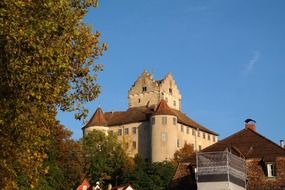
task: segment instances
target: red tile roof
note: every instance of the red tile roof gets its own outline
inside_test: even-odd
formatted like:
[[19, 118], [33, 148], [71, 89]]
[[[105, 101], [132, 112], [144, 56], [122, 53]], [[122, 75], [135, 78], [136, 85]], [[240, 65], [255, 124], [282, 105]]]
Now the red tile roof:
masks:
[[97, 109], [89, 121], [86, 125], [86, 127], [93, 126], [106, 126], [107, 124], [107, 120], [106, 120], [103, 112], [101, 108], [97, 108]]
[[78, 186], [76, 190], [83, 190], [83, 186], [86, 186], [88, 190], [89, 189], [92, 188], [88, 181], [85, 179], [84, 179], [82, 183]]
[[[169, 108], [168, 106], [164, 100], [162, 100], [155, 110], [154, 106], [150, 107], [145, 107], [147, 106], [129, 108], [128, 110], [120, 112], [105, 112], [102, 117], [102, 115], [103, 111], [99, 108], [100, 110], [97, 109], [95, 113], [85, 127], [88, 127], [96, 125], [103, 126], [114, 126], [132, 123], [148, 121], [152, 115], [172, 115], [177, 116], [177, 118], [178, 122], [190, 127], [216, 135], [218, 135], [218, 134], [208, 129], [191, 119], [183, 113], [177, 110]], [[97, 110], [98, 112], [100, 112], [98, 117], [96, 114]], [[104, 117], [104, 121], [103, 123], [103, 119], [101, 120], [99, 119]]]
[[226, 149], [226, 148], [231, 149], [237, 149], [246, 159], [253, 158], [261, 158], [270, 160], [274, 160], [277, 157], [285, 157], [285, 149], [281, 147], [277, 144], [266, 138], [255, 131], [248, 128], [246, 128], [242, 130], [206, 148], [201, 151], [205, 152], [222, 151]]
[[175, 115], [171, 108], [170, 108], [165, 100], [161, 100], [156, 109], [154, 113], [152, 114], [155, 115]]

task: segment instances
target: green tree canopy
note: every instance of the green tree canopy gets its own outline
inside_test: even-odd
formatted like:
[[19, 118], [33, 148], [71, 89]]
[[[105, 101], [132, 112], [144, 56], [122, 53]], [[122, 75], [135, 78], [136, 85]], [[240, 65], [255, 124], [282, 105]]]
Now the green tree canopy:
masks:
[[125, 183], [129, 182], [138, 190], [146, 190], [144, 189], [153, 190], [163, 190], [167, 189], [169, 183], [175, 172], [175, 170], [176, 166], [174, 162], [167, 161], [161, 162], [151, 163], [147, 160], [144, 159], [138, 155], [134, 158], [135, 167], [134, 167], [123, 174], [123, 183]]
[[36, 187], [40, 176], [45, 175], [48, 171], [43, 164], [47, 158], [46, 154], [52, 127], [56, 125], [56, 117], [57, 108], [68, 111], [77, 111], [77, 119], [87, 114], [83, 106], [84, 102], [93, 100], [97, 97], [100, 90], [96, 81], [97, 77], [96, 73], [101, 70], [103, 66], [93, 63], [106, 49], [106, 44], [99, 44], [99, 32], [93, 34], [90, 28], [82, 22], [88, 8], [96, 4], [97, 0], [0, 0], [0, 7], [0, 132], [0, 183], [2, 189], [15, 189], [26, 185], [30, 188]]
[[91, 132], [81, 140], [85, 161], [85, 168], [86, 176], [91, 184], [95, 184], [98, 181], [105, 186], [109, 183], [114, 184], [121, 180], [122, 174], [128, 170], [129, 166], [129, 159], [126, 154], [122, 147], [118, 142], [116, 136], [110, 135], [106, 136], [103, 132], [94, 130]]

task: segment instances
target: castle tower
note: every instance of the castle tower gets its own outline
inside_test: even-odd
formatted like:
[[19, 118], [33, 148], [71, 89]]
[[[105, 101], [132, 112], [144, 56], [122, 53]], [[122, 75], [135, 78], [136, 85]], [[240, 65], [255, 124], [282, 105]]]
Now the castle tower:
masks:
[[102, 110], [99, 106], [87, 124], [82, 128], [83, 130], [83, 136], [87, 135], [88, 133], [89, 132], [95, 129], [104, 132], [107, 136], [109, 127], [107, 125], [107, 120], [106, 120]]
[[154, 162], [160, 162], [166, 160], [172, 159], [174, 154], [177, 149], [177, 118], [171, 109], [170, 109], [165, 100], [161, 100], [156, 110], [153, 114], [150, 119], [151, 125], [151, 161]]
[[181, 95], [171, 74], [167, 74], [164, 79], [160, 80], [154, 80], [152, 75], [150, 74], [146, 71], [144, 71], [138, 78], [130, 89], [128, 93], [128, 100], [129, 108], [134, 107], [157, 105], [159, 104], [160, 100], [164, 100], [167, 102], [168, 106], [172, 108], [177, 110], [181, 110]]

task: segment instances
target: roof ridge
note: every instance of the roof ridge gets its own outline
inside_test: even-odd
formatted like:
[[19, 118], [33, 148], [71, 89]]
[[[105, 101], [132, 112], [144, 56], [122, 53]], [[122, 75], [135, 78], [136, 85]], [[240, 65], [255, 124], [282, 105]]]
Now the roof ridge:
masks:
[[245, 128], [245, 129], [250, 131], [264, 139], [275, 146], [276, 146], [283, 151], [284, 151], [285, 154], [285, 149], [283, 148], [279, 145], [268, 138], [262, 135], [256, 131], [253, 130], [249, 128]]

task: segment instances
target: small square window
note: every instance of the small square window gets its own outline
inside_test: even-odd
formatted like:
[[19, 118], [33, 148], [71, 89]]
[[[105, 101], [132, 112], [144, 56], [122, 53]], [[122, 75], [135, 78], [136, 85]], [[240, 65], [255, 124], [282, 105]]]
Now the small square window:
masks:
[[145, 87], [142, 87], [142, 91], [145, 92], [147, 91], [147, 87], [143, 86]]
[[177, 140], [177, 146], [179, 149], [180, 146], [180, 142], [178, 138]]
[[177, 124], [177, 120], [174, 116], [173, 121], [173, 125], [176, 125]]
[[163, 132], [162, 134], [161, 132], [161, 138], [162, 142], [167, 142], [167, 133]]
[[165, 125], [167, 124], [167, 117], [162, 117], [162, 124]]
[[173, 95], [172, 94], [172, 88], [169, 88], [169, 94]]
[[127, 141], [125, 144], [125, 148], [128, 149], [129, 147], [129, 143]]
[[118, 129], [118, 136], [121, 136], [122, 134], [122, 129]]
[[208, 136], [208, 140], [212, 139], [209, 137], [211, 137], [209, 133]]
[[192, 135], [196, 136], [195, 135], [195, 129], [192, 129]]
[[273, 163], [267, 163], [266, 166], [267, 173], [267, 177], [275, 177], [276, 175], [275, 168], [275, 164]]
[[151, 120], [153, 126], [154, 123], [155, 125], [155, 118], [153, 116]]
[[142, 102], [141, 101], [140, 97], [138, 100], [138, 103]]
[[186, 128], [186, 133], [189, 134], [189, 127]]
[[136, 129], [138, 128], [134, 127], [132, 129], [132, 133], [135, 134], [136, 134]]
[[127, 135], [129, 134], [129, 129], [127, 128], [124, 129], [124, 134]]
[[185, 126], [181, 125], [181, 132], [184, 132], [184, 127]]
[[132, 146], [135, 150], [136, 148], [136, 141], [133, 141]]

